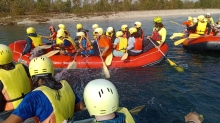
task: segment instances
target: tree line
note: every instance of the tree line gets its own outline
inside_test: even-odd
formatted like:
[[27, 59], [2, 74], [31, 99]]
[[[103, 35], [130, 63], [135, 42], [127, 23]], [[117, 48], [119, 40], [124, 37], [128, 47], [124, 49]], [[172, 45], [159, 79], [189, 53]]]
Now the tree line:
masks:
[[6, 14], [19, 15], [33, 14], [46, 13], [72, 13], [80, 15], [81, 14], [92, 14], [106, 12], [132, 11], [145, 10], [151, 10], [172, 9], [188, 9], [203, 8], [201, 9], [210, 8], [220, 8], [220, 0], [199, 0], [195, 2], [191, 0], [65, 0], [67, 1], [59, 0], [0, 0], [0, 13], [2, 17]]

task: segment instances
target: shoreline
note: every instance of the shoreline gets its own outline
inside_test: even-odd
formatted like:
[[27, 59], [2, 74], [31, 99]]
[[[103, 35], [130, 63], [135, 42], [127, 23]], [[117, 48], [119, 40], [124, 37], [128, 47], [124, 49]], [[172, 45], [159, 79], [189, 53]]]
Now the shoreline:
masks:
[[[8, 16], [10, 17], [1, 18], [0, 21], [0, 25], [11, 25], [30, 24], [46, 23], [63, 22], [72, 22], [77, 21], [100, 20], [104, 20], [123, 19], [128, 19], [139, 18], [152, 17], [159, 16], [163, 17], [172, 16], [181, 16], [185, 15], [189, 16], [196, 15], [205, 15], [206, 13], [215, 14], [220, 14], [220, 9], [173, 9], [171, 10], [150, 10], [136, 11], [132, 11], [112, 12], [106, 12], [101, 14], [103, 15], [97, 15], [101, 13], [94, 13], [94, 15], [88, 15], [79, 17], [74, 14], [70, 13], [71, 14], [60, 13], [62, 14], [54, 14], [46, 16], [44, 14], [42, 15], [36, 15], [33, 17], [31, 17], [35, 15], [27, 15], [20, 16], [24, 18], [20, 18], [20, 19], [15, 18]], [[14, 21], [10, 22], [9, 22], [5, 19], [14, 19]], [[2, 23], [1, 20], [5, 21], [4, 20], [4, 18], [6, 23]]]

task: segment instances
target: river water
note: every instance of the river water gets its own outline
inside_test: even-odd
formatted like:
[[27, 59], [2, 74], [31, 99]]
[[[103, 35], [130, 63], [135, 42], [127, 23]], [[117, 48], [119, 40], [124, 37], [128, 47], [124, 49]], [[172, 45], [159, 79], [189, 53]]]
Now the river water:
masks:
[[[175, 32], [179, 32], [184, 28], [169, 22], [171, 20], [180, 23], [186, 20], [187, 16], [175, 16], [173, 17], [164, 17], [163, 21], [168, 33], [166, 42], [169, 46], [169, 50], [167, 57], [179, 65], [185, 68], [185, 72], [181, 73], [178, 72], [165, 60], [159, 64], [152, 66], [124, 69], [110, 69], [111, 78], [109, 80], [115, 84], [118, 90], [120, 97], [120, 106], [124, 106], [130, 109], [142, 105], [147, 105], [139, 114], [134, 116], [142, 123], [183, 123], [185, 115], [192, 111], [196, 111], [199, 113], [204, 115], [205, 123], [220, 123], [220, 81], [218, 77], [220, 74], [220, 53], [206, 53], [190, 52], [183, 49], [181, 45], [177, 46], [173, 46], [173, 41], [168, 38]], [[26, 28], [32, 25], [36, 29], [38, 34], [45, 35], [49, 35], [49, 26], [53, 25], [57, 28], [58, 23], [53, 23], [49, 24], [31, 24], [12, 26], [0, 26], [1, 33], [0, 34], [0, 42], [7, 45], [13, 41], [26, 38]], [[69, 81], [76, 92], [82, 99], [83, 95], [83, 90], [86, 84], [91, 80], [104, 77], [101, 69], [76, 69], [78, 70], [69, 71], [64, 77]], [[110, 20], [86, 21], [81, 22], [85, 28], [90, 30], [90, 35], [92, 35], [91, 30], [92, 24], [97, 23], [105, 30], [108, 26], [113, 26], [117, 31], [122, 24], [127, 24], [131, 27], [135, 21], [141, 21], [143, 29], [145, 30], [145, 36], [150, 35], [153, 25], [152, 18], [137, 18], [136, 19]], [[67, 22], [69, 23], [64, 23], [70, 32], [72, 37], [75, 37], [75, 26], [77, 22]], [[88, 111], [84, 111], [75, 114], [75, 119], [78, 120], [89, 118]], [[217, 21], [220, 14], [212, 16]], [[56, 72], [60, 71], [58, 68]], [[48, 42], [45, 39], [44, 42]]]

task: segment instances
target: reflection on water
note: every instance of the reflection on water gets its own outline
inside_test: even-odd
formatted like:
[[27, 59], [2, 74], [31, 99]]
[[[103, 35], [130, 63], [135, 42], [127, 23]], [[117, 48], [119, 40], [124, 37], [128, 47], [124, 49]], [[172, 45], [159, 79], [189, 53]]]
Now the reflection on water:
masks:
[[[181, 73], [178, 72], [165, 60], [156, 65], [137, 68], [117, 69], [110, 69], [111, 78], [109, 80], [115, 84], [119, 92], [120, 98], [120, 106], [125, 106], [129, 109], [145, 104], [146, 106], [139, 114], [135, 116], [141, 123], [184, 123], [184, 116], [191, 111], [196, 111], [204, 115], [205, 123], [219, 123], [220, 111], [220, 97], [219, 93], [220, 87], [219, 74], [220, 58], [218, 54], [188, 52], [183, 49], [181, 45], [174, 46], [172, 41], [168, 39], [167, 43], [169, 47], [168, 58], [177, 64], [185, 68], [185, 72]], [[83, 90], [86, 84], [91, 80], [104, 77], [102, 69], [79, 69], [75, 70], [68, 70], [66, 74], [63, 76], [72, 86], [77, 94], [83, 99]], [[0, 39], [1, 43], [8, 44], [16, 40], [26, 38], [26, 34], [25, 30], [29, 25], [35, 27], [38, 33], [44, 35], [49, 35], [48, 27], [53, 24], [55, 27], [60, 23], [54, 23], [50, 24], [21, 25], [17, 26], [0, 26], [1, 33], [0, 34]], [[91, 21], [80, 22], [85, 26], [83, 27], [91, 31], [91, 26], [93, 23], [97, 23], [105, 29], [109, 26], [113, 26], [117, 31], [121, 25], [126, 23], [131, 27], [136, 20], [141, 21], [147, 37], [150, 34], [153, 26], [152, 23], [152, 18], [137, 18], [139, 19], [125, 20]], [[185, 20], [187, 16], [183, 17], [173, 17], [163, 19], [165, 27], [168, 31], [168, 38], [175, 32], [179, 32], [183, 29], [181, 26], [175, 25], [168, 21], [171, 20], [180, 23]], [[75, 34], [75, 26], [77, 22], [68, 22], [70, 23], [65, 23], [73, 38]], [[89, 118], [88, 111], [84, 111], [76, 114], [75, 119], [77, 120]], [[214, 15], [216, 21], [219, 15]], [[56, 72], [61, 71], [61, 69], [57, 69]]]

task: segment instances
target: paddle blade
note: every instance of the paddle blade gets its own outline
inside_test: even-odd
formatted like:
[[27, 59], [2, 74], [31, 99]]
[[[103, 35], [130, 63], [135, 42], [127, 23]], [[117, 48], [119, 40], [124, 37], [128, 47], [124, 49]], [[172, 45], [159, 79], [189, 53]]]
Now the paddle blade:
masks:
[[127, 51], [122, 57], [121, 59], [122, 61], [126, 59], [127, 59], [128, 55]]
[[103, 71], [105, 75], [105, 78], [108, 78], [106, 79], [110, 78], [110, 74], [108, 69], [105, 63], [103, 61]]
[[201, 36], [202, 35], [196, 34], [191, 34], [190, 33], [189, 38], [197, 38]]
[[174, 42], [175, 47], [176, 46], [182, 43], [187, 39], [185, 38], [178, 40]]
[[183, 68], [178, 66], [174, 66], [175, 69], [179, 72], [184, 72], [184, 69]]
[[182, 33], [173, 33], [173, 34], [170, 38], [171, 40], [177, 37], [182, 37], [186, 34]]
[[113, 57], [113, 54], [111, 53], [106, 57], [105, 62], [105, 63], [107, 66], [111, 65]]
[[74, 59], [71, 63], [70, 62], [67, 68], [68, 69], [76, 69], [76, 63]]
[[167, 58], [168, 63], [169, 61], [170, 66], [177, 66], [174, 62]]
[[49, 52], [48, 53], [43, 55], [43, 56], [50, 57], [58, 53], [60, 51], [58, 50], [54, 50]]
[[128, 111], [130, 112], [130, 113], [134, 115], [140, 112], [145, 106], [146, 105], [142, 105], [137, 107], [136, 107]]

